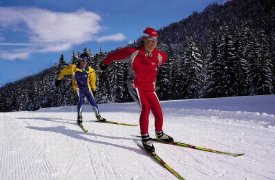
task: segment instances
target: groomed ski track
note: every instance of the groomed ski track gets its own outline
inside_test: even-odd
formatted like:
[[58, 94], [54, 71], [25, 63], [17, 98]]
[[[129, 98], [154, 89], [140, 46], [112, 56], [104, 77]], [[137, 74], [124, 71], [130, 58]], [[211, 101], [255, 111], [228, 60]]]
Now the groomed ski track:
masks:
[[[35, 112], [22, 112], [0, 113], [0, 179], [10, 180], [27, 179], [52, 179], [65, 180], [69, 179], [82, 180], [94, 179], [131, 180], [150, 179], [154, 180], [165, 179], [169, 180], [176, 179], [173, 175], [147, 156], [133, 141], [139, 133], [139, 127], [122, 126], [110, 124], [96, 123], [94, 114], [89, 112], [92, 108], [86, 105], [83, 110], [84, 125], [89, 131], [86, 135], [76, 124], [76, 117], [75, 106], [42, 109]], [[275, 171], [274, 167], [275, 157], [275, 111], [270, 106], [274, 109], [275, 95], [266, 96], [194, 100], [170, 101], [162, 102], [164, 114], [164, 130], [178, 141], [219, 150], [246, 154], [240, 157], [233, 157], [163, 144], [154, 143], [157, 152], [169, 165], [186, 179], [207, 179], [211, 180], [226, 179], [230, 180], [235, 179], [275, 179]], [[138, 123], [139, 115], [139, 109], [135, 103], [125, 103], [121, 104], [103, 104], [99, 106], [103, 116], [112, 120], [128, 123]], [[154, 135], [153, 116], [150, 116], [150, 135]]]

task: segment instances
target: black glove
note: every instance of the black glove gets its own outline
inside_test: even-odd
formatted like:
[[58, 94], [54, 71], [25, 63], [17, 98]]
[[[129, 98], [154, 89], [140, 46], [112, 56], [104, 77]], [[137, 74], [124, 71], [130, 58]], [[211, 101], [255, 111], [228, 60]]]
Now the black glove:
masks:
[[56, 87], [60, 86], [61, 82], [61, 80], [57, 80], [56, 79], [55, 84]]
[[107, 72], [103, 71], [101, 74], [100, 78], [104, 81], [108, 81], [108, 79]]
[[99, 65], [100, 69], [103, 70], [107, 69], [107, 65], [105, 65], [102, 61]]
[[96, 96], [96, 92], [98, 91], [94, 90], [96, 91], [92, 91], [94, 98]]

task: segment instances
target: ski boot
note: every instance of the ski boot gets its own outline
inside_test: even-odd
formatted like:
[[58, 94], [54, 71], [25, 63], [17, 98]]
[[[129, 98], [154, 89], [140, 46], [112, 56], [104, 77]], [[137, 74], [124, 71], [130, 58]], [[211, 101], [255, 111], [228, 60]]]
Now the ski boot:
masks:
[[106, 122], [106, 119], [102, 117], [100, 116], [102, 115], [96, 115], [97, 120], [102, 122]]
[[156, 132], [156, 139], [159, 141], [161, 141], [165, 143], [173, 143], [174, 141], [174, 139], [170, 136], [166, 134], [162, 131], [160, 132]]
[[78, 125], [82, 125], [83, 121], [83, 117], [80, 115], [78, 115], [77, 119], [77, 123]]
[[82, 123], [83, 123], [83, 119], [81, 115], [78, 115], [77, 119], [77, 123], [79, 127], [83, 130], [84, 133], [87, 133], [88, 131], [89, 130], [85, 128]]
[[155, 149], [152, 142], [151, 137], [150, 139], [149, 134], [142, 134], [141, 136], [142, 140], [142, 144], [145, 150], [149, 152], [150, 153], [156, 152], [155, 151]]

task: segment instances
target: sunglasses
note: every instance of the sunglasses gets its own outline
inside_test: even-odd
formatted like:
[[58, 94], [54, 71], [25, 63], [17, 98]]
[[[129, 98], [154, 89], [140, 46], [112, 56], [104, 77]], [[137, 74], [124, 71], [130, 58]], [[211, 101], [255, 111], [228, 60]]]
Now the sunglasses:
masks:
[[153, 37], [152, 36], [145, 38], [150, 41], [157, 41], [158, 40], [157, 37]]
[[89, 61], [89, 57], [83, 57], [82, 56], [81, 61]]

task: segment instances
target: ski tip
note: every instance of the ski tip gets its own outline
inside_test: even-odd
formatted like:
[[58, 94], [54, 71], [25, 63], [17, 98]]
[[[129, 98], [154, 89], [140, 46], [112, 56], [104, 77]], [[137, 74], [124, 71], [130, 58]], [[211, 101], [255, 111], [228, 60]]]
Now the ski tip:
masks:
[[78, 125], [84, 133], [88, 133], [88, 129], [86, 129], [83, 125], [79, 125], [78, 123]]
[[233, 157], [237, 157], [242, 156], [246, 153], [241, 153], [233, 155]]
[[121, 122], [113, 121], [109, 120], [103, 121], [97, 120], [94, 122], [105, 123], [114, 124], [118, 125], [129, 126], [138, 126], [138, 124], [134, 124]]

